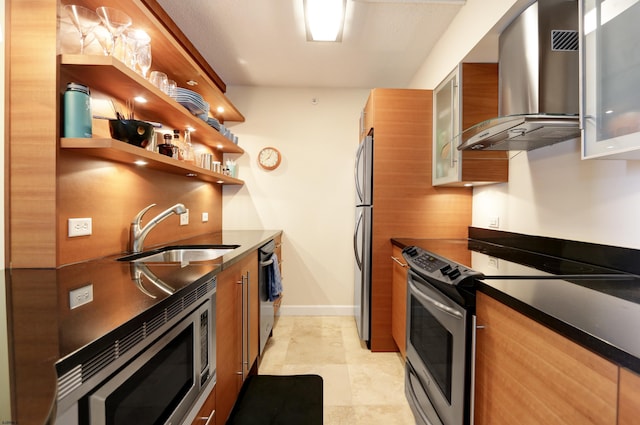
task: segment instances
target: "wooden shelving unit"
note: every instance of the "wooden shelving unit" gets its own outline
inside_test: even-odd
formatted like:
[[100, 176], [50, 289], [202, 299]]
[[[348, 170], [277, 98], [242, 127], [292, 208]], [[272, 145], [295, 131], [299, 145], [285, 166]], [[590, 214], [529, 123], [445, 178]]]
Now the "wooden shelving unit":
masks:
[[[208, 170], [153, 152], [114, 139], [94, 138], [61, 138], [60, 143], [60, 148], [82, 154], [132, 165], [143, 166], [156, 170], [209, 182], [232, 185], [243, 185], [243, 181], [233, 177]], [[144, 161], [145, 165], [137, 165], [135, 161]]]
[[88, 85], [93, 91], [98, 91], [116, 99], [130, 99], [136, 96], [143, 96], [148, 102], [136, 105], [136, 112], [146, 120], [160, 122], [168, 127], [182, 129], [190, 126], [196, 130], [191, 137], [198, 142], [227, 153], [244, 153], [243, 149], [225, 137], [204, 121], [190, 113], [187, 109], [129, 68], [122, 62], [110, 56], [84, 55], [68, 55], [62, 54], [59, 58], [61, 68], [68, 79]]

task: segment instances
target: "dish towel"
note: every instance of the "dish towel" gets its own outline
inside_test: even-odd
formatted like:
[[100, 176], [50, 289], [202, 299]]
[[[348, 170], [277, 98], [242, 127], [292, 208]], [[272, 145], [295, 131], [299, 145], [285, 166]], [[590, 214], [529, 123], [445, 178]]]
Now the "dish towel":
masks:
[[279, 263], [277, 255], [273, 252], [272, 259], [272, 263], [267, 270], [268, 285], [269, 291], [269, 301], [273, 302], [279, 297], [282, 292], [282, 281], [279, 267]]

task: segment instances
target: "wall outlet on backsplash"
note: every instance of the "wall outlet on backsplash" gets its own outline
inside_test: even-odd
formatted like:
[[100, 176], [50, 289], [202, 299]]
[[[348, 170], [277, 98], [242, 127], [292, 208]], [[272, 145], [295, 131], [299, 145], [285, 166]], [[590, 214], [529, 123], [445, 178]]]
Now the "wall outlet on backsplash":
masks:
[[499, 216], [492, 216], [490, 217], [489, 218], [489, 225], [488, 223], [489, 228], [495, 228], [495, 229], [499, 228]]

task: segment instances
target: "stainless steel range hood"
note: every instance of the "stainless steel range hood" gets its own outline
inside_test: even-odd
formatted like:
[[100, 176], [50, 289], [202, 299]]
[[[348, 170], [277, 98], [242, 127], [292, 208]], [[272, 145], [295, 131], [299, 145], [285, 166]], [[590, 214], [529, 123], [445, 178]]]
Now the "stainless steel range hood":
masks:
[[499, 58], [500, 88], [499, 117], [482, 122], [463, 131], [458, 150], [531, 150], [580, 136], [579, 119], [579, 107], [578, 6], [576, 0], [539, 0], [530, 6], [501, 33], [499, 40]]

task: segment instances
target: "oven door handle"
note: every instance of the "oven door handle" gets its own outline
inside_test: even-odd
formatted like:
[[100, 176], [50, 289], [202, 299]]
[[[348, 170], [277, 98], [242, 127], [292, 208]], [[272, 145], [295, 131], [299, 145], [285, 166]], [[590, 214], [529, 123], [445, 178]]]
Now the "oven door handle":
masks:
[[443, 312], [452, 316], [458, 319], [463, 319], [463, 315], [458, 311], [430, 297], [423, 293], [415, 286], [410, 279], [409, 283], [412, 294], [416, 295], [420, 298], [430, 303]]

